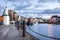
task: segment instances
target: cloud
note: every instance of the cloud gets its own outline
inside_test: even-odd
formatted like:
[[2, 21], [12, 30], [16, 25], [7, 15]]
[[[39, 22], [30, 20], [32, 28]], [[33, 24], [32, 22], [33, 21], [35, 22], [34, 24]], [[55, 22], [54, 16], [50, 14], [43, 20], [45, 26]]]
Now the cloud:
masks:
[[22, 6], [15, 6], [15, 9], [13, 10], [23, 10], [25, 8], [31, 6], [29, 5], [26, 5]]
[[23, 15], [24, 13], [24, 15], [29, 14], [29, 15], [32, 14], [30, 15], [35, 14], [39, 15], [44, 14], [60, 14], [60, 8], [55, 8], [53, 9], [45, 9], [47, 10], [36, 12], [38, 11], [31, 12], [23, 11], [19, 11], [19, 14]]
[[60, 0], [57, 1], [60, 3]]
[[18, 0], [8, 0], [6, 1], [16, 2]]
[[[0, 9], [4, 9], [4, 8], [7, 4], [8, 9], [11, 9], [17, 11], [18, 14], [20, 12], [25, 13], [23, 12], [28, 13], [39, 13], [37, 14], [42, 13], [47, 13], [48, 14], [49, 13], [60, 13], [60, 12], [59, 12], [60, 10], [58, 12], [58, 9], [56, 11], [55, 8], [59, 8], [60, 8], [60, 3], [57, 2], [60, 1], [60, 0], [0, 0], [0, 4], [2, 8]], [[2, 4], [3, 4], [3, 5], [2, 6]], [[47, 11], [48, 11], [49, 12], [47, 12]]]
[[42, 12], [42, 14], [60, 14], [60, 8], [56, 8], [52, 9], [47, 9]]
[[[25, 0], [24, 3], [22, 5], [20, 5], [20, 8], [17, 6], [17, 7], [15, 7], [15, 10], [17, 10], [21, 12], [22, 11], [22, 12], [39, 12], [40, 11], [40, 12], [46, 10], [46, 9], [54, 9], [54, 8], [60, 8], [60, 3], [57, 2], [56, 0], [55, 1], [54, 0], [49, 0], [50, 2], [43, 2], [43, 3], [38, 3], [38, 0], [32, 0], [32, 1], [30, 1], [27, 3]], [[53, 3], [52, 1], [54, 1]], [[47, 0], [48, 1], [48, 0]], [[28, 4], [29, 3], [29, 4]], [[24, 5], [24, 6], [23, 6]]]
[[[41, 14], [46, 13], [48, 14], [53, 13], [59, 13], [59, 11], [54, 9], [58, 8], [59, 9], [60, 8], [60, 4], [58, 3], [54, 3], [56, 2], [52, 3], [48, 2], [50, 3], [46, 3], [44, 4], [43, 2], [41, 7], [40, 8], [40, 4], [36, 4], [38, 5], [36, 8], [36, 5], [31, 5], [27, 7], [22, 7], [22, 9], [17, 11], [20, 12], [26, 12], [39, 13], [43, 13]], [[16, 8], [18, 8], [17, 6]], [[54, 6], [54, 4], [55, 4], [55, 5]], [[55, 11], [54, 12], [54, 10], [55, 10]]]
[[39, 4], [41, 2], [47, 2], [49, 0], [38, 0]]
[[59, 0], [38, 0], [38, 3], [44, 2], [42, 3], [47, 2], [57, 2]]

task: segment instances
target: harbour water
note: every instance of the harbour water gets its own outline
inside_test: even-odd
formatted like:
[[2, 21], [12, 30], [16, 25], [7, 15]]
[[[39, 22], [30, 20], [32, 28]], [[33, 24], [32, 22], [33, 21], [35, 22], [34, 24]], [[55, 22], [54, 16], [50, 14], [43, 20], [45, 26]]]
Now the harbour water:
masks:
[[60, 28], [60, 24], [34, 24], [36, 25], [28, 26], [27, 27], [26, 31], [32, 35], [40, 40], [60, 40], [60, 30], [59, 32]]

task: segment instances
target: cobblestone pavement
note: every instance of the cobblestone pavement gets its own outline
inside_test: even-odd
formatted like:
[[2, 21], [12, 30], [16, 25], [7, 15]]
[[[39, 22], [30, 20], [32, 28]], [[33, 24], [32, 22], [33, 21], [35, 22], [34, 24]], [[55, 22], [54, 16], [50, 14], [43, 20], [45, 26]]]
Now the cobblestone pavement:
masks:
[[0, 40], [30, 40], [28, 36], [24, 37], [22, 37], [22, 30], [21, 29], [17, 30], [17, 28], [13, 25], [15, 24], [11, 24], [7, 26], [5, 25], [0, 26]]

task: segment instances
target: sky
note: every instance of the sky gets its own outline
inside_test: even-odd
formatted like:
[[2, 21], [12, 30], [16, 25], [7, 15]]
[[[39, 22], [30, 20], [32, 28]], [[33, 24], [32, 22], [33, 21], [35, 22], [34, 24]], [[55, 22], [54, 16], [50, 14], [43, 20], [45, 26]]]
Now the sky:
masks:
[[[56, 14], [60, 15], [60, 0], [0, 0], [0, 13], [1, 15], [6, 5], [8, 10], [9, 9], [16, 11], [18, 15], [26, 16], [33, 17], [38, 17], [39, 15], [39, 18], [42, 14], [43, 17], [46, 16], [47, 13], [47, 17], [48, 19], [51, 15], [49, 14]], [[43, 14], [44, 14], [44, 15], [43, 16]], [[49, 17], [49, 15], [50, 15], [50, 16]]]

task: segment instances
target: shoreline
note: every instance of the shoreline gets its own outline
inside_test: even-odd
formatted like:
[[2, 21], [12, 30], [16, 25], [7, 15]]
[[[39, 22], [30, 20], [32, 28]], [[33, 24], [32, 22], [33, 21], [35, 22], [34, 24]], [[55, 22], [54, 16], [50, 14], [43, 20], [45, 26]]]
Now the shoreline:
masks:
[[38, 22], [38, 24], [46, 24], [44, 23], [51, 24], [60, 24], [60, 22]]
[[27, 35], [29, 35], [29, 38], [32, 40], [39, 40], [39, 39], [35, 37], [28, 32], [26, 30]]

